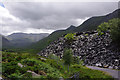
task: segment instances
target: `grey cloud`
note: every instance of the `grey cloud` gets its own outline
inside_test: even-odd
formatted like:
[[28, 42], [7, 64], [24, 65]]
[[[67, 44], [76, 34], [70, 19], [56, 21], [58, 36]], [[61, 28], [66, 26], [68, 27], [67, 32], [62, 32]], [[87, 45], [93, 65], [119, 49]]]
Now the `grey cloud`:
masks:
[[[5, 3], [6, 8], [9, 10], [12, 15], [17, 17], [27, 22], [23, 22], [22, 25], [15, 23], [17, 24], [12, 23], [8, 24], [6, 22], [6, 25], [10, 25], [10, 26], [14, 25], [22, 28], [27, 27], [35, 28], [40, 29], [51, 29], [55, 30], [63, 28], [66, 28], [70, 26], [71, 25], [79, 25], [76, 21], [76, 19], [85, 19], [87, 17], [97, 16], [104, 15], [113, 11], [118, 8], [117, 4], [119, 3], [111, 2], [82, 2], [84, 3], [79, 2], [75, 2], [69, 3], [71, 2], [58, 3], [50, 2], [52, 3], [36, 2], [24, 2], [18, 3], [13, 2], [9, 3]], [[29, 24], [29, 25], [26, 24], [30, 23]]]
[[10, 6], [8, 6], [8, 9], [10, 9], [10, 12], [16, 16], [17, 16], [23, 19], [29, 19], [29, 18], [33, 20], [34, 19], [36, 20], [41, 18], [45, 16], [55, 15], [59, 15], [61, 16], [65, 15], [68, 16], [72, 16], [80, 18], [87, 17], [95, 15], [99, 15], [104, 14], [111, 11], [116, 10], [114, 9], [118, 7], [117, 4], [119, 3], [109, 2], [86, 2], [80, 3], [82, 2], [75, 3], [77, 2], [71, 3], [61, 3], [63, 2], [59, 3], [42, 3], [40, 2], [36, 3], [26, 2], [24, 3], [10, 3]]

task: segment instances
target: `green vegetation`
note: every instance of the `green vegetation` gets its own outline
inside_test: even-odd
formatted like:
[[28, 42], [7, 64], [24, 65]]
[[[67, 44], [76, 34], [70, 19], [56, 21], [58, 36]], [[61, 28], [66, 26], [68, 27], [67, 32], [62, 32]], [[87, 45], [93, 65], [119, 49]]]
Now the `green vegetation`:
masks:
[[120, 19], [118, 18], [114, 19], [113, 19], [109, 21], [110, 28], [110, 32], [113, 42], [114, 42], [120, 45], [119, 40], [120, 42]]
[[72, 57], [73, 59], [72, 54], [73, 56], [72, 51], [71, 49], [65, 49], [63, 55], [64, 64], [68, 66], [68, 73], [69, 71], [69, 67], [73, 60]]
[[105, 22], [101, 24], [98, 26], [97, 32], [98, 30], [98, 35], [103, 35], [107, 30], [108, 32], [109, 24], [110, 23]]
[[[22, 80], [24, 77], [24, 80], [26, 79], [35, 78], [43, 79], [43, 78], [47, 80], [55, 80], [61, 77], [65, 78], [69, 78], [70, 77], [77, 72], [81, 73], [80, 74], [80, 78], [85, 78], [87, 76], [91, 78], [110, 78], [112, 77], [103, 73], [104, 72], [89, 69], [84, 66], [83, 67], [80, 63], [76, 63], [72, 62], [73, 63], [66, 62], [66, 64], [72, 64], [69, 67], [69, 73], [68, 70], [67, 65], [64, 65], [64, 61], [62, 58], [60, 61], [59, 57], [58, 57], [54, 55], [51, 56], [53, 57], [47, 58], [46, 58], [32, 54], [26, 53], [22, 53], [6, 52], [2, 52], [3, 54], [2, 53], [3, 58], [2, 67], [3, 68], [2, 71], [2, 77], [5, 78], [14, 80], [18, 80], [19, 77], [19, 80]], [[34, 72], [35, 73], [39, 75], [34, 75], [30, 72]], [[66, 53], [71, 52], [70, 50], [67, 50]], [[18, 64], [19, 62], [22, 66], [21, 68]], [[76, 60], [72, 59], [74, 60], [72, 61], [78, 61]], [[67, 62], [67, 59], [66, 60]]]
[[72, 43], [75, 38], [76, 33], [70, 33], [66, 34], [64, 38], [66, 39], [65, 43], [65, 47], [68, 48], [70, 48], [71, 43]]
[[70, 40], [70, 41], [75, 39], [75, 33], [68, 33], [67, 36], [66, 34], [64, 38], [68, 39], [66, 40]]
[[32, 45], [27, 49], [27, 52], [32, 53], [37, 53], [44, 49], [45, 48], [52, 42], [56, 40], [61, 36], [66, 34], [67, 33], [68, 33], [72, 31], [58, 30], [60, 31], [56, 31], [51, 34], [47, 37]]
[[97, 30], [99, 35], [103, 35], [106, 31], [109, 31], [111, 35], [111, 37], [113, 41], [114, 42], [120, 45], [119, 43], [120, 39], [120, 25], [119, 27], [120, 23], [120, 19], [118, 18], [114, 18], [114, 19], [108, 21], [110, 22], [105, 22], [100, 25], [99, 25]]
[[83, 61], [81, 60], [80, 59], [78, 56], [73, 56], [73, 63], [83, 65]]

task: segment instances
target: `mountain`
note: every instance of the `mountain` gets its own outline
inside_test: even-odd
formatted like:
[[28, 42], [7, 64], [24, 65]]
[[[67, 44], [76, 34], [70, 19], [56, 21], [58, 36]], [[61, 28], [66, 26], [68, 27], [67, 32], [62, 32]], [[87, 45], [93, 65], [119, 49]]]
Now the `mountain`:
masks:
[[118, 9], [113, 12], [109, 14], [102, 16], [98, 16], [92, 17], [87, 20], [84, 22], [82, 23], [84, 24], [82, 24], [75, 29], [75, 31], [79, 32], [82, 31], [92, 30], [97, 28], [97, 26], [104, 22], [108, 22], [110, 19], [117, 18], [119, 17], [120, 19], [120, 17], [119, 12], [120, 14], [120, 9]]
[[36, 52], [34, 53], [36, 53], [47, 47], [47, 45], [48, 45], [53, 41], [59, 38], [59, 37], [68, 33], [75, 32], [80, 32], [84, 31], [95, 30], [98, 26], [99, 25], [104, 22], [106, 22], [111, 19], [116, 18], [120, 17], [119, 16], [118, 12], [119, 13], [120, 13], [120, 9], [118, 9], [113, 12], [109, 14], [102, 16], [100, 16], [92, 17], [85, 21], [84, 23], [77, 27], [73, 26], [71, 26], [65, 30], [58, 30], [52, 33], [47, 37], [43, 39], [32, 45], [31, 50], [34, 51]]
[[19, 47], [17, 48], [21, 47], [25, 47], [31, 45], [31, 44], [40, 40], [48, 36], [49, 34], [48, 33], [34, 34], [18, 33], [13, 33], [13, 34], [6, 36], [9, 41], [15, 46], [13, 47]]
[[75, 29], [77, 27], [72, 25], [65, 30], [70, 30], [68, 31], [72, 30], [71, 31]]
[[14, 40], [18, 39], [16, 40], [21, 39], [29, 39], [33, 42], [39, 41], [41, 39], [48, 36], [50, 34], [46, 33], [37, 34], [33, 34], [19, 33], [14, 33], [12, 34], [7, 36], [8, 39], [10, 40]]
[[0, 49], [3, 48], [10, 47], [11, 44], [9, 40], [2, 35], [0, 35]]

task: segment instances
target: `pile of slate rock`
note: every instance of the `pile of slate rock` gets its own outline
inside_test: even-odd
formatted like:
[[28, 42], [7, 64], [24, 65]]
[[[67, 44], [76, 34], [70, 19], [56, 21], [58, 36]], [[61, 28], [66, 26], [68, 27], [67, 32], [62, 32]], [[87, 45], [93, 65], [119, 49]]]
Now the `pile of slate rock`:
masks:
[[120, 65], [120, 52], [116, 49], [118, 48], [114, 48], [114, 46], [112, 44], [112, 40], [110, 36], [109, 32], [106, 32], [106, 33], [102, 35], [98, 35], [97, 31], [88, 31], [86, 32], [76, 32], [75, 39], [72, 43], [68, 45], [66, 43], [65, 45], [66, 39], [65, 40], [64, 35], [57, 40], [53, 42], [43, 50], [39, 53], [38, 54], [38, 55], [46, 57], [50, 54], [54, 54], [60, 57], [61, 58], [62, 58], [64, 49], [65, 49], [67, 45], [68, 46], [72, 49], [73, 53], [73, 56], [77, 56], [82, 60], [84, 61], [84, 65], [97, 66], [106, 68], [119, 69]]

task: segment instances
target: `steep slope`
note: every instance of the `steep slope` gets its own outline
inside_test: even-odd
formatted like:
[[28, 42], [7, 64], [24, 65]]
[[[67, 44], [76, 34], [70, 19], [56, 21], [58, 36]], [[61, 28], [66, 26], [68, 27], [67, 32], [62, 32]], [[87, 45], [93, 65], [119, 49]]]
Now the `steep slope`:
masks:
[[120, 9], [118, 9], [113, 12], [104, 16], [100, 16], [92, 17], [85, 21], [84, 23], [77, 27], [75, 31], [84, 31], [96, 29], [98, 25], [99, 25], [104, 22], [107, 22], [111, 19], [120, 17], [119, 13], [120, 15]]
[[91, 31], [87, 32], [83, 32], [79, 33], [77, 32], [75, 37], [76, 37], [71, 44], [66, 44], [67, 39], [64, 38], [64, 35], [63, 37], [59, 37], [58, 40], [57, 40], [53, 42], [43, 50], [37, 54], [45, 57], [50, 54], [54, 54], [60, 57], [61, 59], [63, 56], [63, 52], [66, 47], [68, 48], [68, 46], [71, 48], [74, 56], [78, 56], [81, 60], [83, 60], [85, 65], [99, 66], [102, 67], [108, 68], [119, 69], [119, 67], [118, 67], [120, 64], [119, 62], [120, 58], [120, 53], [117, 47], [114, 47], [116, 46], [112, 44], [112, 40], [110, 36], [109, 32], [107, 32], [103, 35], [98, 35], [97, 31]]
[[72, 25], [70, 27], [64, 30], [59, 30], [55, 31], [48, 36], [49, 37], [44, 38], [36, 43], [35, 43], [29, 46], [31, 47], [28, 48], [31, 48], [31, 52], [35, 53], [39, 52], [39, 51], [44, 49], [45, 47], [46, 49], [46, 45], [47, 46], [52, 42], [58, 39], [59, 37], [68, 33], [75, 32], [73, 31], [76, 27]]
[[76, 27], [77, 26], [72, 25], [65, 30], [72, 31], [73, 31]]
[[1, 35], [0, 36], [0, 48], [6, 48], [11, 46], [12, 45], [8, 39]]
[[94, 17], [90, 18], [84, 22], [84, 23], [77, 27], [76, 27], [72, 25], [68, 28], [65, 30], [59, 30], [54, 32], [47, 37], [32, 45], [32, 47], [33, 51], [38, 52], [43, 49], [47, 47], [48, 43], [49, 45], [50, 43], [51, 42], [59, 38], [59, 37], [68, 33], [74, 32], [78, 32], [91, 30], [95, 30], [99, 24], [104, 23], [102, 22], [106, 22], [111, 19], [119, 17], [120, 9], [117, 9], [117, 10], [107, 15], [103, 16]]

